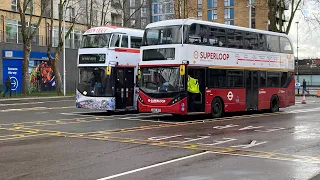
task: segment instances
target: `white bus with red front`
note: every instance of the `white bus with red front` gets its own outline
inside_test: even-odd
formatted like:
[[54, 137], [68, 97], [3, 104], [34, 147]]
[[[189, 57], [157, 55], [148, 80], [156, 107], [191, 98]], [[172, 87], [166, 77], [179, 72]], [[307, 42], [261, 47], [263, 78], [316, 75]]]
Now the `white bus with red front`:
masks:
[[138, 107], [140, 112], [170, 113], [182, 115], [190, 113], [187, 88], [187, 77], [190, 76], [198, 80], [200, 92], [196, 95], [194, 112], [210, 114], [214, 117], [220, 117], [226, 112], [253, 110], [269, 110], [273, 112], [295, 104], [294, 81], [294, 59], [292, 43], [289, 37], [285, 34], [228, 25], [192, 19], [178, 19], [176, 20], [167, 20], [149, 24], [146, 28], [141, 49], [141, 60], [139, 64], [139, 73], [140, 83], [139, 88]]

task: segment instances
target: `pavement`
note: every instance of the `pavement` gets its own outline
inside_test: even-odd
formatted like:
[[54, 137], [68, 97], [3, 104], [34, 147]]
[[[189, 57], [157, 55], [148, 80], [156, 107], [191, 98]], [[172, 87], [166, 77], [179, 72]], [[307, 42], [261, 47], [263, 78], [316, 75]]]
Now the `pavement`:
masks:
[[166, 180], [170, 179], [185, 180], [232, 179], [318, 179], [320, 175], [320, 98], [312, 97], [306, 97], [307, 104], [301, 104], [302, 97], [296, 97], [296, 105], [283, 109], [276, 113], [248, 112], [231, 113], [222, 118], [213, 119], [208, 116], [200, 115], [187, 116], [179, 118], [164, 114], [140, 114], [132, 112], [121, 112], [109, 113], [75, 108], [75, 97], [70, 97], [45, 99], [21, 99], [0, 101], [0, 179], [30, 179], [34, 180], [43, 179], [49, 180], [72, 179], [126, 180], [137, 179], [142, 180], [157, 179]]

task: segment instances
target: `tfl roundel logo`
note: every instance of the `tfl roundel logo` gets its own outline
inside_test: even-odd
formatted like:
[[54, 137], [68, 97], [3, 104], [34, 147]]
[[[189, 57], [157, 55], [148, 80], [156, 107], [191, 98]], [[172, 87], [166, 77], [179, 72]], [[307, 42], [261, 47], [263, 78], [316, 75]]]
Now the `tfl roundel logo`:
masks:
[[195, 59], [197, 59], [199, 54], [198, 55], [198, 51], [194, 51], [194, 53], [193, 54]]

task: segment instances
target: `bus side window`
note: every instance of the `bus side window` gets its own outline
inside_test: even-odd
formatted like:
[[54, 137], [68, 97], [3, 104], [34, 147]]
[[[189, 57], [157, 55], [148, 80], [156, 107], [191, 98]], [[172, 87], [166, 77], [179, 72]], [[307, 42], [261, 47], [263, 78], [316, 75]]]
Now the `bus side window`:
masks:
[[110, 47], [120, 47], [120, 35], [114, 34], [112, 38]]
[[259, 50], [258, 37], [256, 33], [248, 32], [244, 32], [244, 47], [245, 49], [254, 50]]
[[124, 35], [122, 37], [121, 43], [121, 47], [129, 48], [128, 47], [128, 36]]
[[199, 24], [193, 24], [190, 26], [189, 37], [189, 43], [192, 44], [204, 45], [208, 45], [208, 34], [209, 36], [208, 30], [208, 26]]
[[142, 43], [142, 38], [140, 37], [131, 36], [131, 45], [130, 43], [131, 47], [132, 48], [140, 48]]
[[266, 78], [267, 80], [266, 75], [266, 71], [260, 71], [259, 74], [260, 81], [259, 82], [259, 87], [266, 87]]
[[261, 51], [266, 51], [266, 35], [262, 34], [257, 35], [259, 36], [258, 39], [258, 50]]
[[285, 53], [292, 54], [293, 52], [293, 51], [290, 41], [285, 37], [280, 37], [280, 47], [281, 53]]
[[276, 52], [280, 52], [280, 48], [279, 37], [277, 36], [270, 35], [266, 35], [267, 39], [267, 51]]

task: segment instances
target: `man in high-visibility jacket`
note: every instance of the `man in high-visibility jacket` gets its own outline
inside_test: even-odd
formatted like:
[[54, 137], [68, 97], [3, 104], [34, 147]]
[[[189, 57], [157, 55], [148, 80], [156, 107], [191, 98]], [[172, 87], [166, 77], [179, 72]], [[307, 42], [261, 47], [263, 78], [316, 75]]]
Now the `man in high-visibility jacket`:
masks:
[[194, 105], [196, 94], [200, 93], [198, 80], [194, 78], [190, 77], [190, 74], [188, 77], [187, 90], [189, 94], [189, 103], [188, 101], [189, 110], [190, 112], [194, 112], [195, 111], [194, 109]]

